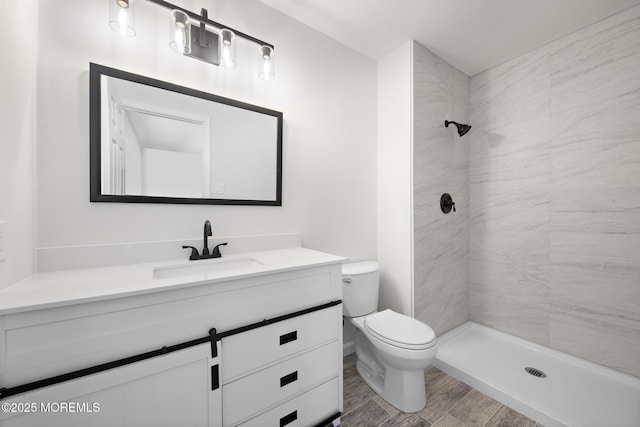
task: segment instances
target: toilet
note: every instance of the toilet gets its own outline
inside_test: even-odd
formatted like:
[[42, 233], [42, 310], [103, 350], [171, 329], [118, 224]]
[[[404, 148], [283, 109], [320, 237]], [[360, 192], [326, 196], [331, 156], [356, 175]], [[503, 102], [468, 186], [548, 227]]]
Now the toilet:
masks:
[[397, 313], [391, 310], [377, 311], [379, 283], [379, 264], [373, 260], [342, 264], [343, 284], [343, 313], [345, 320], [351, 322], [355, 327], [356, 368], [358, 373], [373, 390], [389, 403], [404, 412], [417, 412], [425, 407], [426, 401], [424, 370], [431, 364], [437, 353], [435, 332], [427, 325], [408, 316]]

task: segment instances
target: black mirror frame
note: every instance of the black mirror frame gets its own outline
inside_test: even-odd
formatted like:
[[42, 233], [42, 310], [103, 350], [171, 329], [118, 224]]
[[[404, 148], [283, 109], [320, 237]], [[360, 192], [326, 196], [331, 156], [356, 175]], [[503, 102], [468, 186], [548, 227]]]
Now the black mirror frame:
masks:
[[[283, 113], [273, 110], [189, 88], [112, 68], [96, 64], [90, 63], [90, 192], [90, 202], [144, 203], [183, 204], [230, 205], [282, 206], [282, 173]], [[105, 75], [167, 90], [216, 102], [272, 116], [277, 118], [277, 159], [276, 172], [277, 176], [275, 200], [253, 200], [231, 199], [195, 198], [125, 195], [108, 195], [102, 194], [101, 187], [101, 99], [100, 80], [101, 75]]]

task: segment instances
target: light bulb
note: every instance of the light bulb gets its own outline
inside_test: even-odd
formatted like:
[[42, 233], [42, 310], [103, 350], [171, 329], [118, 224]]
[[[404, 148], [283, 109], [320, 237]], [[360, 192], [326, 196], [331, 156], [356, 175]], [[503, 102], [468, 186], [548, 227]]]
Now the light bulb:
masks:
[[116, 32], [124, 36], [131, 37], [136, 35], [133, 10], [131, 6], [131, 0], [109, 0], [110, 6], [110, 27]]
[[189, 17], [185, 12], [178, 10], [172, 10], [171, 14], [170, 31], [170, 47], [177, 52], [184, 55], [191, 53], [191, 27]]
[[219, 42], [220, 62], [220, 66], [227, 68], [236, 68], [236, 51], [235, 34], [231, 30], [227, 29], [222, 29], [219, 34]]
[[128, 8], [121, 8], [119, 12], [119, 30], [120, 34], [126, 36], [128, 29]]
[[274, 53], [273, 49], [269, 46], [261, 46], [260, 50], [261, 54], [262, 62], [262, 69], [259, 74], [259, 78], [263, 80], [268, 81], [274, 80], [275, 76], [274, 69]]

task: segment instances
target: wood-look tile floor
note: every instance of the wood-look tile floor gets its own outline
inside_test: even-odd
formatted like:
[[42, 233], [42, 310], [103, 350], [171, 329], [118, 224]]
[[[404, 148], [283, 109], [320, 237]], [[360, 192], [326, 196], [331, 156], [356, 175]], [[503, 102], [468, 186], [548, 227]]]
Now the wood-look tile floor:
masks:
[[423, 410], [410, 414], [401, 412], [378, 396], [357, 373], [355, 365], [355, 353], [344, 357], [344, 407], [341, 427], [479, 427], [533, 427], [537, 424], [530, 419], [437, 369], [433, 367], [428, 368], [425, 373], [427, 404]]

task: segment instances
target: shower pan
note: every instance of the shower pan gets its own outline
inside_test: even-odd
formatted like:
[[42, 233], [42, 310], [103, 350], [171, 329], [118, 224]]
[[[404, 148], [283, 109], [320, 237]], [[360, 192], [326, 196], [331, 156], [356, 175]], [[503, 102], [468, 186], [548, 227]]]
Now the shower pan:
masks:
[[439, 337], [439, 350], [434, 366], [466, 383], [547, 427], [601, 427], [605, 426], [628, 427], [640, 427], [640, 379], [508, 334], [470, 321]]

